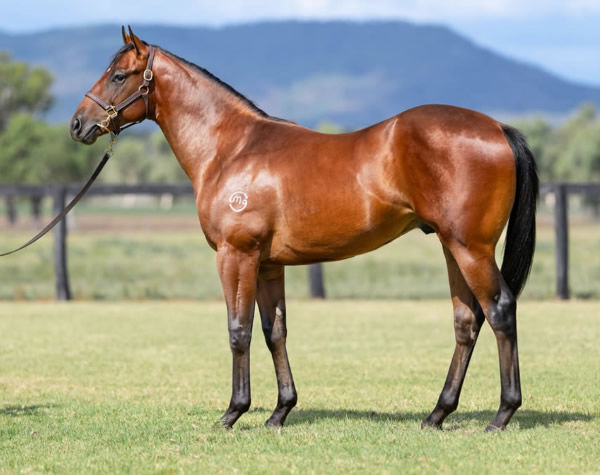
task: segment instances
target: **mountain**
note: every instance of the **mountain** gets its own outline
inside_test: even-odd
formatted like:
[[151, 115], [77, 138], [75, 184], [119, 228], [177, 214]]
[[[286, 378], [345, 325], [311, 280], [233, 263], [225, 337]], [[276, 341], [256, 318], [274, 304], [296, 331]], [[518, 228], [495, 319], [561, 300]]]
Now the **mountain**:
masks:
[[[572, 83], [532, 65], [515, 61], [478, 46], [466, 38], [443, 26], [414, 24], [400, 21], [356, 22], [281, 21], [228, 26], [220, 28], [196, 27], [139, 26], [133, 28], [139, 36], [207, 69], [245, 95], [270, 114], [293, 120], [309, 126], [328, 120], [353, 129], [379, 121], [412, 106], [427, 103], [447, 103], [475, 109], [500, 117], [537, 113], [563, 116], [586, 101], [600, 105], [600, 89]], [[0, 50], [8, 50], [15, 58], [46, 66], [55, 76], [54, 92], [57, 101], [49, 116], [53, 120], [67, 120], [85, 93], [106, 67], [112, 55], [121, 45], [120, 24], [92, 27], [61, 29], [29, 34], [0, 34]]]

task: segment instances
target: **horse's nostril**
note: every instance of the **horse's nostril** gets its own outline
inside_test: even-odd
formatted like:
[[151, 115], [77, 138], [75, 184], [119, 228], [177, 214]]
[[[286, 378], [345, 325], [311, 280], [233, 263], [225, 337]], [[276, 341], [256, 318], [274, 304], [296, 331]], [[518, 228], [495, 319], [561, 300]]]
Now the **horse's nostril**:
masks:
[[81, 128], [81, 123], [79, 119], [78, 118], [74, 118], [72, 121], [71, 126], [71, 130], [74, 132], [78, 132]]

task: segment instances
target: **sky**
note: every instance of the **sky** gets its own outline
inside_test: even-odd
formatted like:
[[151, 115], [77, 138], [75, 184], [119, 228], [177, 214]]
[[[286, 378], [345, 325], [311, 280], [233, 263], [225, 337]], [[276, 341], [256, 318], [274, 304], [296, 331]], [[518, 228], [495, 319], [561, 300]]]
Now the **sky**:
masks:
[[600, 86], [600, 0], [337, 0], [147, 0], [143, 1], [113, 0], [92, 1], [78, 0], [34, 0], [10, 1], [6, 0], [0, 11], [0, 32], [11, 33], [32, 32], [66, 26], [81, 26], [108, 22], [120, 24], [160, 24], [194, 26], [198, 25], [219, 26], [265, 20], [290, 19], [347, 19], [359, 21], [378, 19], [399, 19], [422, 23], [445, 25], [468, 37], [480, 45], [517, 59], [535, 64], [562, 77], [579, 83]]

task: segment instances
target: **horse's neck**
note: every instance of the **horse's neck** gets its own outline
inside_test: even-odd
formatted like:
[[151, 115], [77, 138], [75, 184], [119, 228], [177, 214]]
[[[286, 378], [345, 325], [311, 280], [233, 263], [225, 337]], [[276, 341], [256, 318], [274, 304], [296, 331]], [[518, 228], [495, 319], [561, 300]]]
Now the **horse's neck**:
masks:
[[255, 119], [252, 113], [246, 110], [236, 97], [222, 86], [201, 73], [163, 53], [156, 74], [156, 97], [155, 120], [161, 128], [179, 162], [192, 181], [194, 186], [198, 186], [207, 165], [225, 150], [240, 149], [242, 138], [248, 136], [246, 132]]

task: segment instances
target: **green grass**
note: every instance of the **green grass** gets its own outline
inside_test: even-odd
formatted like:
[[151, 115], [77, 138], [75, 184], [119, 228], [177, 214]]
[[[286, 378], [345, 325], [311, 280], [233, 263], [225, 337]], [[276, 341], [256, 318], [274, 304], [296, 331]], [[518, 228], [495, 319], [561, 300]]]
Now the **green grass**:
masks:
[[[78, 299], [191, 299], [220, 298], [221, 289], [216, 270], [214, 251], [208, 247], [199, 228], [194, 231], [116, 231], [72, 232], [69, 238], [69, 268], [73, 294]], [[327, 295], [334, 298], [405, 298], [418, 299], [447, 298], [449, 294], [445, 265], [440, 243], [434, 235], [425, 236], [419, 231], [413, 231], [376, 251], [343, 261], [324, 264]], [[16, 255], [0, 258], [0, 299], [21, 300], [54, 298], [52, 238], [48, 237]], [[600, 259], [594, 258], [600, 254], [600, 224], [580, 224], [571, 227], [570, 277], [573, 296], [581, 298], [600, 298]], [[539, 226], [537, 250], [532, 273], [523, 295], [525, 299], [552, 298], [555, 294], [554, 236], [552, 227], [543, 224]], [[306, 267], [291, 267], [287, 269], [286, 284], [288, 296], [302, 298], [308, 295]], [[28, 233], [5, 231], [0, 234], [0, 245], [3, 250], [16, 247], [30, 237]]]
[[505, 432], [492, 434], [482, 432], [499, 404], [499, 380], [496, 345], [488, 325], [483, 328], [465, 384], [458, 412], [448, 418], [443, 431], [419, 430], [420, 421], [432, 408], [441, 389], [454, 345], [449, 301], [336, 301], [316, 302], [293, 300], [288, 303], [288, 347], [300, 400], [281, 432], [262, 427], [276, 401], [276, 385], [271, 361], [257, 323], [252, 348], [253, 407], [230, 432], [212, 426], [228, 404], [231, 373], [224, 306], [221, 302], [37, 303], [0, 303], [0, 472], [117, 473], [179, 472], [326, 473], [440, 473], [594, 473], [600, 465], [600, 345], [599, 302], [585, 301], [566, 303], [525, 301], [519, 307], [519, 339], [524, 403]]

